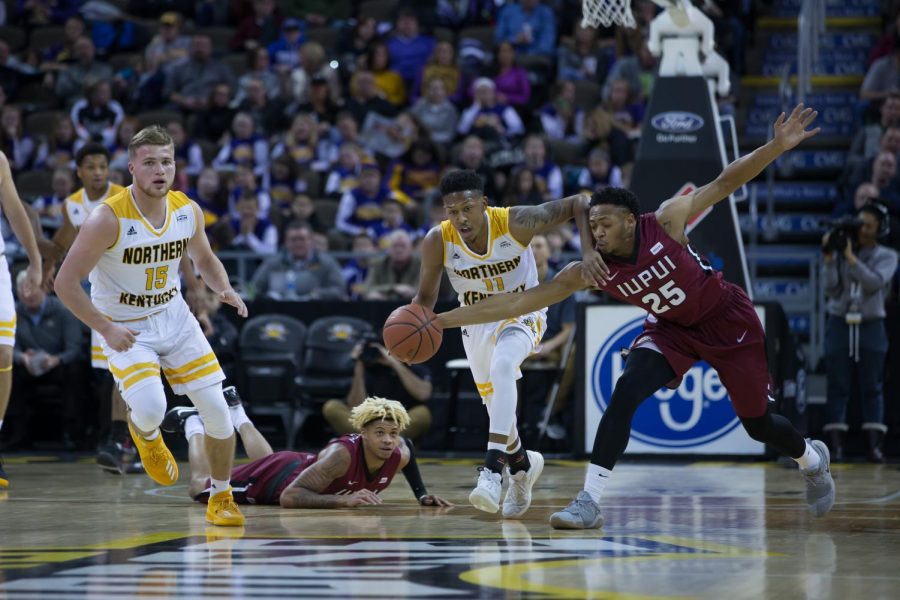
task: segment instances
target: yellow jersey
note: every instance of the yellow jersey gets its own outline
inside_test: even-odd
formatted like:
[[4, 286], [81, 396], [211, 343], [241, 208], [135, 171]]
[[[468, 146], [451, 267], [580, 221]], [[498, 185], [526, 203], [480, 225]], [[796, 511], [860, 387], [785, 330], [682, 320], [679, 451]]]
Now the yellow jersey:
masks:
[[95, 201], [89, 200], [84, 188], [79, 189], [64, 200], [64, 208], [69, 220], [76, 229], [82, 225], [90, 213], [107, 199], [112, 197], [122, 192], [125, 188], [117, 184], [109, 183], [106, 191], [101, 198]]

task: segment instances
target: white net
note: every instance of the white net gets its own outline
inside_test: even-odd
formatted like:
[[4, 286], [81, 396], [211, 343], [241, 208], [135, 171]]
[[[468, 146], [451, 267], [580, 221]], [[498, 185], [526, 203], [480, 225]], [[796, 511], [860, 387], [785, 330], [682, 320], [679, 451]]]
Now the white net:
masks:
[[631, 0], [582, 0], [583, 8], [583, 26], [597, 27], [599, 24], [608, 27], [614, 24], [634, 28], [636, 25], [631, 10]]

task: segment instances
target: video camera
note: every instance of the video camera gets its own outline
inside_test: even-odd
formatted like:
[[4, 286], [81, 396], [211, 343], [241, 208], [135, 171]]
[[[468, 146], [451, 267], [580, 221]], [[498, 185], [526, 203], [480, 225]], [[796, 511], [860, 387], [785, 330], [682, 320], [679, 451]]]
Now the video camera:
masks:
[[360, 354], [360, 358], [366, 366], [367, 365], [375, 364], [382, 355], [380, 350], [377, 345], [381, 343], [379, 336], [375, 333], [366, 333], [361, 336], [360, 341], [364, 345]]
[[848, 215], [836, 219], [823, 221], [822, 225], [828, 228], [829, 240], [822, 249], [826, 252], [843, 252], [846, 247], [848, 239], [855, 247], [857, 240], [857, 232], [863, 223], [861, 219], [853, 215]]

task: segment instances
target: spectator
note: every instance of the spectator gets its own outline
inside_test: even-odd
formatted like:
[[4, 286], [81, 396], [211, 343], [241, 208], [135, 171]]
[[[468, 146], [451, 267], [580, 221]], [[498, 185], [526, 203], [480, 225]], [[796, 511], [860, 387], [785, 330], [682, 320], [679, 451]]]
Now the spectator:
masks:
[[340, 82], [337, 72], [325, 61], [326, 55], [325, 50], [319, 42], [309, 41], [302, 45], [299, 52], [299, 64], [291, 73], [291, 88], [294, 101], [299, 105], [309, 102], [310, 87], [312, 79], [317, 76], [324, 78], [327, 82], [331, 97], [334, 102], [339, 102], [342, 96]]
[[316, 203], [306, 194], [297, 194], [290, 206], [290, 213], [284, 216], [288, 224], [292, 220], [308, 224], [314, 233], [322, 233], [331, 228], [332, 224], [323, 223], [316, 211]]
[[367, 115], [371, 112], [387, 117], [394, 117], [397, 113], [397, 109], [383, 97], [375, 82], [375, 75], [370, 70], [358, 70], [354, 76], [355, 89], [351, 86], [351, 98], [347, 105], [347, 109], [352, 113], [357, 123], [365, 124]]
[[620, 78], [612, 82], [609, 88], [609, 94], [602, 107], [610, 113], [617, 124], [629, 137], [639, 137], [644, 113], [644, 105], [637, 102], [627, 79]]
[[81, 3], [76, 0], [19, 0], [16, 4], [15, 14], [17, 22], [31, 28], [62, 24], [69, 18], [77, 14]]
[[456, 30], [469, 26], [486, 25], [494, 23], [496, 12], [496, 3], [492, 0], [466, 0], [462, 2], [451, 0], [437, 0], [437, 22], [441, 25]]
[[415, 229], [406, 222], [405, 218], [403, 205], [394, 198], [386, 198], [382, 205], [382, 220], [369, 228], [368, 233], [369, 237], [375, 240], [377, 246], [382, 249], [387, 249], [390, 244], [390, 236], [396, 231], [402, 231], [406, 233], [413, 239], [417, 238], [417, 233]]
[[62, 213], [64, 201], [75, 189], [75, 183], [71, 169], [64, 167], [54, 169], [51, 181], [51, 187], [52, 191], [50, 195], [37, 198], [31, 203], [31, 207], [37, 212], [41, 224], [45, 231], [53, 232], [62, 225], [63, 217]]
[[617, 47], [617, 57], [608, 74], [602, 91], [604, 102], [609, 96], [611, 83], [619, 79], [626, 79], [629, 83], [629, 88], [634, 93], [636, 98], [648, 97], [655, 73], [656, 60], [650, 52], [646, 40], [640, 30], [633, 30], [625, 28], [618, 28], [616, 33]]
[[620, 167], [611, 166], [608, 152], [601, 148], [594, 148], [590, 153], [588, 159], [588, 165], [580, 171], [577, 181], [578, 191], [589, 193], [598, 192], [607, 187], [623, 187], [622, 174]]
[[393, 163], [388, 169], [389, 176], [388, 186], [395, 197], [404, 199], [408, 202], [421, 203], [437, 189], [442, 169], [432, 142], [426, 138], [422, 138], [415, 141], [401, 159]]
[[269, 155], [267, 142], [256, 131], [256, 125], [251, 115], [244, 112], [239, 112], [234, 117], [231, 129], [231, 135], [227, 137], [218, 154], [213, 160], [213, 166], [220, 169], [240, 165], [249, 167], [257, 177], [268, 177]]
[[116, 100], [112, 99], [112, 89], [109, 81], [101, 80], [85, 81], [85, 97], [75, 102], [72, 107], [70, 117], [79, 138], [84, 141], [99, 141], [109, 147], [114, 143], [116, 130], [125, 115], [123, 108]]
[[529, 103], [531, 96], [531, 88], [526, 70], [516, 64], [516, 55], [512, 43], [504, 42], [497, 47], [497, 58], [496, 62], [497, 72], [493, 79], [496, 91], [497, 101], [502, 104], [509, 104], [522, 109]]
[[274, 43], [280, 36], [282, 16], [275, 0], [253, 0], [252, 4], [253, 14], [245, 16], [239, 23], [236, 31], [230, 42], [230, 46], [233, 51], [254, 50], [260, 47], [265, 48]]
[[396, 118], [390, 119], [371, 112], [367, 117], [361, 135], [365, 147], [374, 151], [377, 155], [393, 159], [397, 159], [407, 152], [413, 143], [423, 135], [417, 122], [409, 112], [401, 112]]
[[282, 131], [288, 125], [285, 116], [286, 110], [284, 102], [278, 97], [272, 98], [267, 95], [264, 80], [257, 78], [251, 78], [245, 82], [245, 90], [246, 94], [243, 101], [238, 105], [238, 110], [249, 114], [253, 119], [262, 135], [268, 138]]
[[191, 39], [190, 55], [187, 61], [173, 69], [167, 76], [163, 95], [175, 106], [187, 112], [205, 111], [210, 105], [210, 97], [217, 85], [227, 85], [230, 91], [234, 86], [234, 76], [230, 68], [225, 64], [212, 58], [213, 47], [210, 37], [204, 34], [195, 34]]
[[370, 395], [385, 397], [402, 402], [410, 418], [410, 423], [404, 430], [403, 435], [415, 441], [421, 439], [431, 426], [432, 416], [426, 404], [432, 392], [429, 369], [422, 365], [406, 365], [395, 358], [378, 342], [368, 339], [357, 344], [352, 351], [351, 356], [355, 362], [354, 371], [350, 392], [344, 400], [331, 399], [322, 406], [322, 414], [337, 435], [357, 432], [350, 422], [351, 410], [360, 404]]
[[362, 165], [359, 177], [359, 186], [345, 193], [341, 199], [336, 218], [336, 229], [349, 235], [355, 235], [377, 224], [383, 218], [382, 204], [392, 194], [382, 184], [381, 174], [376, 164], [367, 163]]
[[285, 155], [293, 159], [299, 170], [309, 169], [321, 171], [327, 168], [328, 164], [321, 154], [317, 127], [313, 115], [309, 113], [299, 113], [294, 116], [291, 127], [273, 147], [271, 155], [273, 159]]
[[449, 144], [455, 138], [459, 117], [459, 113], [455, 106], [448, 100], [445, 80], [435, 76], [424, 83], [425, 93], [415, 104], [410, 112], [428, 131], [432, 141], [437, 144]]
[[375, 86], [387, 101], [397, 106], [406, 105], [406, 85], [398, 72], [390, 68], [390, 58], [387, 45], [383, 42], [377, 41], [370, 45], [366, 63], [367, 69], [372, 72], [375, 80]]
[[900, 126], [900, 93], [894, 92], [887, 96], [881, 104], [879, 121], [867, 124], [859, 129], [851, 145], [849, 160], [854, 162], [872, 159], [878, 152], [882, 137], [888, 128]]
[[883, 199], [889, 201], [892, 205], [896, 206], [900, 205], [900, 183], [898, 183], [897, 162], [897, 154], [890, 152], [882, 152], [876, 156], [872, 166], [872, 171], [870, 180], [879, 190], [879, 196]]
[[495, 39], [497, 43], [508, 42], [514, 45], [517, 52], [524, 55], [534, 55], [552, 58], [555, 52], [556, 32], [556, 21], [552, 10], [537, 0], [520, 0], [516, 3], [508, 3], [501, 9], [495, 31]]
[[547, 158], [547, 148], [545, 140], [540, 135], [530, 134], [525, 139], [524, 144], [525, 166], [534, 173], [536, 187], [546, 201], [563, 198], [563, 191], [562, 174], [560, 168]]
[[34, 157], [33, 168], [45, 168], [49, 169], [64, 168], [75, 168], [75, 155], [84, 142], [76, 136], [75, 128], [69, 116], [65, 115], [58, 118], [49, 137], [40, 144]]
[[440, 79], [444, 82], [445, 96], [456, 102], [460, 102], [462, 98], [462, 73], [456, 64], [454, 47], [449, 41], [438, 41], [432, 54], [424, 68], [416, 85], [416, 97], [427, 93], [427, 84], [423, 88], [423, 84], [434, 79]]
[[567, 80], [557, 81], [550, 102], [541, 109], [540, 114], [541, 125], [545, 136], [552, 140], [564, 140], [575, 143], [581, 141], [580, 137], [583, 130], [584, 120], [584, 111], [577, 107], [575, 103], [576, 88], [574, 82]]
[[458, 132], [463, 135], [472, 134], [487, 141], [494, 141], [509, 140], [524, 133], [524, 126], [517, 112], [511, 107], [497, 101], [494, 82], [486, 78], [479, 78], [473, 83], [474, 97], [473, 104], [463, 112], [458, 125]]
[[166, 124], [166, 129], [172, 137], [174, 142], [176, 166], [176, 174], [181, 173], [193, 177], [199, 175], [205, 166], [202, 150], [199, 144], [188, 138], [184, 127], [180, 120], [173, 120]]
[[234, 174], [232, 178], [228, 198], [228, 212], [232, 218], [239, 218], [239, 214], [237, 210], [237, 202], [246, 195], [256, 195], [259, 205], [258, 217], [262, 218], [267, 218], [271, 208], [271, 200], [267, 193], [259, 186], [258, 180], [249, 166], [242, 164], [238, 164], [234, 169]]
[[0, 70], [4, 70], [14, 76], [29, 76], [36, 75], [40, 73], [39, 69], [33, 64], [29, 62], [36, 62], [36, 59], [23, 61], [13, 54], [9, 45], [5, 40], [0, 40]]
[[609, 67], [607, 53], [599, 45], [597, 39], [597, 30], [593, 27], [577, 23], [574, 28], [573, 40], [571, 44], [561, 44], [557, 52], [557, 80], [590, 81], [601, 83], [605, 80]]
[[158, 32], [146, 47], [144, 53], [145, 59], [152, 61], [156, 64], [163, 65], [166, 70], [173, 69], [188, 61], [191, 44], [191, 37], [182, 34], [182, 22], [181, 15], [174, 11], [167, 11], [162, 14], [159, 20], [159, 27]]
[[862, 406], [862, 428], [867, 434], [869, 462], [885, 462], [881, 446], [887, 428], [884, 424], [883, 380], [885, 363], [889, 342], [885, 327], [885, 301], [897, 268], [897, 253], [878, 243], [878, 236], [888, 217], [886, 208], [872, 203], [862, 207], [856, 215], [863, 221], [861, 226], [842, 248], [835, 249], [830, 243], [835, 233], [829, 232], [823, 238], [824, 267], [823, 282], [825, 290], [827, 316], [825, 339], [825, 353], [828, 369], [825, 431], [831, 448], [832, 460], [843, 461], [843, 440], [848, 427], [846, 417], [847, 405], [853, 392], [853, 380], [857, 381], [857, 390]]
[[299, 65], [299, 52], [303, 39], [301, 20], [293, 18], [288, 18], [283, 21], [281, 36], [267, 48], [273, 70], [280, 76], [285, 76], [293, 69]]
[[328, 132], [332, 124], [335, 123], [340, 107], [331, 97], [326, 78], [319, 76], [314, 76], [311, 80], [309, 95], [309, 102], [298, 106], [298, 112], [312, 113], [318, 121], [318, 128], [320, 137], [325, 136]]
[[322, 27], [329, 24], [338, 25], [352, 17], [355, 3], [350, 0], [283, 0], [282, 6], [286, 14], [304, 18], [309, 24], [318, 27]]
[[499, 186], [496, 185], [495, 176], [495, 172], [485, 163], [485, 150], [483, 141], [478, 137], [474, 135], [469, 135], [463, 141], [460, 147], [459, 157], [457, 166], [462, 169], [468, 169], [476, 171], [482, 179], [484, 186], [484, 193], [487, 197], [497, 199], [498, 195]]
[[267, 297], [282, 300], [341, 300], [345, 298], [345, 286], [338, 263], [329, 255], [314, 249], [311, 227], [305, 223], [293, 222], [288, 225], [285, 232], [284, 247], [279, 253], [265, 260], [255, 273], [250, 283], [251, 293], [257, 298]]
[[15, 417], [11, 445], [23, 440], [27, 432], [27, 423], [47, 384], [55, 384], [56, 388], [51, 399], [55, 401], [62, 400], [62, 418], [65, 443], [68, 449], [74, 449], [76, 441], [80, 441], [83, 424], [81, 420], [86, 384], [83, 374], [87, 366], [82, 349], [83, 332], [79, 323], [55, 296], [47, 296], [43, 289], [24, 286], [26, 272], [23, 268], [16, 277], [18, 301], [16, 305], [17, 321], [15, 340], [12, 403], [9, 412], [9, 417]]
[[893, 91], [900, 89], [900, 45], [896, 40], [900, 35], [899, 31], [895, 36], [895, 42], [893, 52], [876, 60], [871, 66], [867, 72], [860, 91], [860, 98], [865, 101], [875, 101], [884, 99]]
[[342, 267], [342, 274], [347, 285], [348, 296], [351, 301], [360, 299], [365, 290], [364, 284], [371, 264], [377, 256], [375, 244], [370, 236], [366, 233], [361, 233], [354, 236], [352, 244], [352, 258], [344, 263]]
[[412, 89], [417, 76], [424, 66], [435, 47], [435, 41], [433, 37], [419, 33], [419, 20], [412, 9], [401, 9], [398, 13], [394, 34], [388, 39], [387, 46], [389, 51], [391, 68], [399, 73], [408, 88]]
[[262, 83], [265, 96], [270, 99], [275, 99], [281, 97], [281, 82], [276, 74], [272, 72], [269, 53], [264, 47], [247, 51], [247, 72], [240, 77], [235, 102], [239, 104], [244, 101], [248, 94], [247, 87], [252, 81], [258, 81]]
[[67, 109], [83, 91], [83, 81], [108, 81], [112, 79], [114, 73], [109, 65], [96, 61], [96, 52], [94, 44], [89, 37], [81, 37], [74, 44], [75, 61], [67, 66], [59, 73], [55, 86], [55, 94], [62, 102]]
[[269, 212], [285, 213], [290, 211], [290, 206], [296, 194], [305, 191], [302, 187], [302, 180], [298, 179], [298, 169], [296, 164], [290, 156], [282, 155], [275, 159], [271, 163], [267, 186], [263, 187], [273, 203]]
[[330, 172], [326, 182], [324, 192], [325, 196], [338, 198], [350, 190], [358, 186], [358, 177], [362, 163], [360, 147], [356, 143], [347, 142], [340, 145], [338, 162]]
[[129, 112], [157, 109], [163, 105], [166, 76], [161, 67], [161, 63], [155, 58], [145, 58], [141, 60], [134, 60], [131, 68], [124, 69], [117, 74], [114, 80], [118, 96], [127, 102]]
[[852, 202], [846, 201], [837, 203], [832, 213], [833, 218], [857, 213], [864, 205], [879, 201], [879, 188], [870, 182], [862, 182], [855, 190]]
[[374, 17], [359, 18], [351, 34], [342, 36], [338, 41], [337, 50], [341, 63], [349, 73], [355, 72], [360, 59], [368, 53], [370, 45], [377, 39], [377, 23]]
[[204, 216], [204, 227], [207, 229], [216, 223], [228, 213], [228, 201], [218, 173], [214, 168], [208, 167], [199, 172], [196, 182], [196, 187], [188, 191], [188, 196], [200, 206]]
[[894, 51], [898, 32], [900, 32], [900, 11], [897, 11], [895, 15], [892, 23], [883, 30], [882, 35], [876, 43], [871, 49], [866, 64], [868, 70], [876, 60], [882, 57], [891, 55]]
[[538, 188], [536, 184], [536, 179], [533, 172], [525, 166], [520, 166], [513, 169], [508, 181], [506, 191], [503, 198], [503, 206], [535, 206], [544, 202], [544, 196]]
[[236, 111], [232, 106], [232, 87], [228, 84], [222, 83], [214, 86], [206, 103], [207, 108], [203, 112], [203, 118], [195, 119], [194, 132], [194, 137], [219, 144], [223, 142], [224, 138], [232, 124]]
[[621, 168], [623, 180], [627, 187], [634, 157], [633, 147], [624, 131], [616, 125], [611, 115], [600, 107], [585, 115], [584, 126], [582, 137], [586, 147], [591, 148], [601, 146], [608, 150], [611, 163]]
[[[127, 170], [128, 159], [128, 155], [127, 151], [130, 141], [138, 131], [140, 123], [136, 116], [126, 116], [119, 124], [114, 141], [110, 148], [110, 169], [123, 170]], [[69, 123], [68, 127], [72, 130], [74, 139], [74, 127], [71, 123], [71, 119], [67, 119]], [[70, 161], [74, 166], [74, 153], [70, 153]]]
[[233, 236], [231, 247], [244, 247], [259, 255], [273, 255], [278, 249], [278, 237], [276, 228], [266, 219], [259, 218], [259, 203], [255, 194], [250, 193], [243, 196], [238, 200], [237, 205], [238, 218], [231, 219], [230, 224]]
[[61, 42], [53, 44], [48, 48], [43, 51], [40, 70], [45, 72], [59, 71], [65, 64], [75, 60], [75, 44], [79, 38], [85, 36], [86, 26], [84, 21], [81, 16], [76, 14], [71, 16], [65, 21], [63, 39]]
[[387, 238], [388, 244], [388, 254], [374, 264], [368, 273], [364, 285], [364, 297], [369, 300], [389, 300], [407, 303], [416, 295], [420, 266], [420, 259], [413, 254], [413, 246], [411, 236], [404, 230], [394, 230]]
[[10, 166], [13, 172], [19, 172], [29, 168], [35, 155], [35, 143], [32, 137], [24, 131], [24, 127], [21, 106], [8, 104], [2, 107], [0, 114], [0, 142], [0, 148], [7, 156], [10, 162]]

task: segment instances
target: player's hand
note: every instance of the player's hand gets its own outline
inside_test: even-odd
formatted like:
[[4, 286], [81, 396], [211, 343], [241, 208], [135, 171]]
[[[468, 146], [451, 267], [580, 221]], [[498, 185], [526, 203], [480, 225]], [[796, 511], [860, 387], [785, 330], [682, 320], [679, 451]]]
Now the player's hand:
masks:
[[451, 507], [456, 506], [449, 501], [442, 498], [436, 495], [429, 494], [427, 495], [423, 495], [419, 500], [420, 505], [424, 506], [447, 507]]
[[344, 506], [351, 507], [366, 505], [378, 505], [383, 503], [383, 501], [378, 495], [371, 491], [366, 489], [363, 489], [342, 497], [344, 500]]
[[804, 108], [804, 104], [800, 103], [794, 108], [789, 117], [785, 120], [785, 113], [781, 112], [774, 125], [774, 141], [780, 148], [782, 152], [788, 151], [807, 139], [819, 133], [820, 128], [809, 130], [805, 129], [813, 123], [818, 113], [811, 108]]
[[248, 310], [243, 300], [233, 289], [230, 288], [223, 291], [218, 294], [219, 300], [223, 303], [230, 305], [236, 308], [238, 315], [245, 318], [248, 316]]
[[583, 251], [583, 269], [584, 275], [590, 278], [590, 283], [599, 287], [605, 285], [608, 279], [609, 273], [609, 269], [602, 257], [601, 253], [593, 248], [588, 248]]
[[40, 266], [33, 263], [29, 263], [23, 283], [23, 290], [29, 295], [41, 288], [43, 277], [42, 270]]
[[106, 329], [100, 332], [109, 347], [118, 352], [123, 352], [128, 350], [135, 344], [136, 336], [140, 333], [122, 325], [110, 322]]

